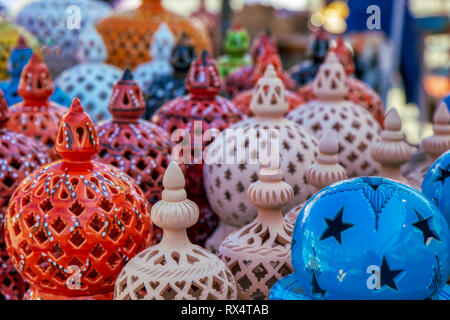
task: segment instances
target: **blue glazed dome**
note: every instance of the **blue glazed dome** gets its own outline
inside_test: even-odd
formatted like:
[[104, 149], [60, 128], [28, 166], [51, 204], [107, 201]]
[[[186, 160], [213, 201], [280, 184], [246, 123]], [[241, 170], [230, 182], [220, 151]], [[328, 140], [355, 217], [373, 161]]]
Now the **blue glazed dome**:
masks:
[[450, 151], [448, 151], [437, 159], [431, 166], [427, 172], [423, 181], [422, 186], [422, 192], [432, 200], [436, 204], [447, 221], [450, 226], [450, 179], [448, 179], [450, 176]]
[[301, 292], [305, 299], [422, 299], [437, 297], [447, 279], [449, 271], [449, 238], [448, 225], [435, 205], [415, 189], [391, 180], [377, 177], [370, 178], [362, 177], [340, 182], [330, 186], [317, 193], [304, 207], [298, 217], [294, 231], [292, 245], [292, 261], [296, 274], [281, 280], [271, 293], [272, 300], [280, 296], [289, 297], [283, 290], [290, 291], [292, 297]]

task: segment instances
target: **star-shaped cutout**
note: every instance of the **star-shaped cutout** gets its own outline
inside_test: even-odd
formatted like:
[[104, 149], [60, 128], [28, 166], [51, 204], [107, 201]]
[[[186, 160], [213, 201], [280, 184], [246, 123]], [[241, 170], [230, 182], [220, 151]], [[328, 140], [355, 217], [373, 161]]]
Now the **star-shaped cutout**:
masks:
[[397, 290], [397, 286], [394, 280], [400, 273], [404, 271], [405, 270], [391, 270], [387, 262], [386, 257], [384, 257], [383, 260], [381, 268], [380, 277], [381, 287], [385, 286], [386, 285], [395, 290]]
[[436, 177], [434, 181], [436, 181], [434, 182], [440, 181], [443, 185], [445, 181], [449, 176], [450, 178], [450, 171], [448, 170], [442, 169], [444, 168], [439, 168], [440, 172], [440, 174]]
[[323, 240], [333, 236], [341, 245], [341, 233], [346, 230], [354, 226], [353, 224], [344, 222], [342, 221], [343, 215], [343, 210], [344, 208], [342, 207], [333, 219], [325, 218], [328, 227], [327, 228], [324, 232], [320, 238], [320, 240]]
[[312, 279], [312, 293], [315, 294], [319, 294], [323, 296], [325, 295], [326, 291], [320, 287], [315, 274], [313, 272]]
[[423, 233], [424, 243], [428, 245], [431, 241], [433, 238], [438, 241], [440, 241], [440, 237], [439, 236], [435, 231], [431, 229], [429, 223], [432, 218], [432, 216], [429, 217], [425, 219], [423, 217], [420, 213], [415, 210], [416, 216], [417, 214], [418, 221], [412, 224], [413, 226], [417, 228]]

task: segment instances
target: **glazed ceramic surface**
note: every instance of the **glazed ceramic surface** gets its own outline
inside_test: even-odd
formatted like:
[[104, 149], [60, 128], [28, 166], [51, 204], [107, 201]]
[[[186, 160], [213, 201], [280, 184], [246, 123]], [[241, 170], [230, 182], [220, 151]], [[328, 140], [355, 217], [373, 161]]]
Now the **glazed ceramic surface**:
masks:
[[177, 37], [184, 32], [193, 40], [196, 49], [200, 51], [204, 49], [210, 50], [211, 43], [208, 35], [204, 27], [197, 22], [185, 18], [168, 11], [163, 6], [161, 0], [143, 0], [141, 5], [137, 10], [119, 13], [113, 15], [101, 21], [97, 24], [97, 28], [104, 38], [108, 51], [108, 58], [107, 62], [122, 68], [128, 67], [133, 68], [152, 59], [149, 55], [149, 49], [153, 35], [159, 27], [162, 22], [165, 22], [173, 33]]
[[272, 297], [303, 295], [308, 299], [420, 299], [437, 298], [446, 281], [449, 270], [449, 238], [448, 225], [435, 205], [413, 188], [387, 179], [376, 177], [363, 177], [344, 181], [331, 185], [314, 196], [302, 210], [296, 223], [292, 240], [292, 261], [296, 275], [288, 277], [295, 281], [284, 280], [273, 287]]
[[216, 256], [204, 249], [191, 243], [188, 239], [185, 229], [196, 223], [199, 216], [199, 208], [195, 203], [187, 199], [187, 194], [184, 188], [185, 184], [183, 173], [176, 163], [172, 162], [167, 169], [163, 180], [164, 190], [162, 194], [162, 199], [153, 206], [151, 212], [153, 222], [164, 230], [163, 238], [160, 243], [145, 250], [130, 261], [122, 271], [117, 280], [115, 288], [115, 299], [120, 300], [228, 300], [236, 299], [236, 284], [230, 271], [225, 264]]
[[91, 160], [99, 148], [99, 141], [91, 119], [83, 110], [78, 99], [75, 98], [70, 110], [61, 120], [54, 149], [62, 159], [35, 171], [21, 182], [10, 202], [6, 216], [5, 237], [11, 261], [30, 286], [26, 299], [112, 299], [115, 279], [127, 261], [150, 244], [152, 229], [149, 207], [142, 191], [128, 175], [114, 167]]
[[21, 8], [15, 19], [16, 22], [30, 32], [46, 47], [45, 54], [45, 60], [48, 64], [52, 75], [56, 77], [61, 72], [77, 63], [74, 53], [77, 47], [79, 37], [86, 27], [92, 26], [100, 19], [112, 13], [110, 6], [101, 1], [93, 0], [40, 0], [31, 2]]
[[114, 84], [119, 80], [122, 72], [117, 67], [104, 63], [107, 55], [106, 48], [100, 35], [93, 26], [87, 26], [79, 37], [78, 45], [76, 51], [76, 56], [79, 63], [62, 72], [55, 81], [55, 84], [62, 88], [72, 99], [76, 97], [81, 101], [85, 109], [95, 122], [109, 119], [110, 115], [108, 111], [108, 100]]

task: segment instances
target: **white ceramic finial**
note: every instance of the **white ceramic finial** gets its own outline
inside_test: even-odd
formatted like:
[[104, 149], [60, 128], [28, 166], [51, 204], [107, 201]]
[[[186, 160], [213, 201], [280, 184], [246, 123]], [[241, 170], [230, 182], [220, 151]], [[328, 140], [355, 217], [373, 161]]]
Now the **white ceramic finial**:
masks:
[[374, 160], [375, 160], [381, 164], [380, 176], [397, 180], [402, 182], [406, 182], [406, 179], [402, 176], [400, 168], [404, 164], [410, 160], [413, 152], [414, 148], [404, 141], [404, 137], [401, 131], [402, 126], [400, 118], [396, 109], [392, 108], [386, 115], [384, 123], [385, 129], [381, 134], [381, 139], [373, 144], [371, 148], [371, 154]]
[[175, 37], [168, 26], [165, 22], [164, 22], [159, 25], [158, 29], [155, 33], [152, 39], [152, 43], [150, 47], [150, 55], [154, 61], [165, 61], [163, 62], [169, 61], [171, 55], [172, 49], [175, 44]]
[[319, 154], [317, 157], [317, 162], [311, 165], [306, 172], [306, 178], [309, 183], [320, 190], [333, 183], [347, 178], [346, 170], [338, 163], [338, 152], [339, 148], [336, 134], [331, 129], [327, 129], [323, 134], [319, 142]]
[[251, 111], [258, 117], [276, 118], [283, 117], [288, 110], [288, 103], [286, 98], [284, 85], [281, 79], [277, 75], [273, 65], [269, 65], [266, 69], [263, 77], [259, 79], [254, 90], [250, 106]]
[[347, 77], [346, 73], [344, 68], [337, 57], [334, 52], [329, 52], [325, 61], [321, 66], [313, 82], [313, 90], [315, 94], [320, 100], [324, 100], [339, 101], [344, 99], [348, 92]]
[[422, 141], [422, 147], [429, 156], [433, 161], [445, 152], [450, 149], [450, 114], [446, 105], [442, 101], [438, 107], [433, 117], [433, 136], [427, 138]]

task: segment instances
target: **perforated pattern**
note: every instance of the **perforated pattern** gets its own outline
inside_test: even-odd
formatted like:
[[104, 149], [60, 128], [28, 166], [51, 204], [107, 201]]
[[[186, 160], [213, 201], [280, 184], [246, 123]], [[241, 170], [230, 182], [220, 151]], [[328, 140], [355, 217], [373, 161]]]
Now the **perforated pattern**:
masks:
[[63, 116], [68, 110], [67, 108], [49, 101], [49, 107], [34, 107], [24, 106], [23, 101], [9, 108], [10, 117], [7, 123], [7, 128], [12, 131], [18, 132], [41, 142], [47, 149], [52, 159], [54, 160], [59, 159], [53, 148], [58, 130], [59, 123]]
[[219, 258], [203, 248], [196, 246], [191, 246], [184, 249], [176, 250], [163, 248], [158, 245], [150, 248], [138, 255], [125, 266], [117, 280], [115, 290], [115, 300], [122, 300], [226, 300], [236, 299], [236, 289], [233, 277], [227, 267], [221, 262]]
[[111, 117], [107, 109], [110, 94], [115, 83], [120, 79], [122, 72], [121, 70], [113, 66], [102, 63], [82, 63], [64, 71], [55, 81], [55, 84], [63, 90], [72, 98], [78, 97], [83, 105], [86, 111], [92, 118], [96, 122], [107, 119]]
[[219, 248], [219, 256], [227, 265], [233, 274], [237, 284], [238, 292], [238, 299], [251, 300], [267, 300], [270, 289], [279, 279], [293, 272], [290, 258], [292, 231], [292, 225], [285, 223], [279, 228], [274, 229], [256, 219], [255, 221], [238, 231], [233, 233], [226, 238]]
[[[86, 170], [81, 170], [65, 166], [63, 161], [50, 165], [34, 172], [21, 183], [10, 202], [6, 218], [5, 238], [12, 261], [32, 288], [27, 297], [35, 299], [48, 297], [62, 299], [73, 297], [90, 297], [98, 295], [112, 298], [114, 282], [121, 269], [129, 259], [149, 245], [152, 229], [149, 208], [143, 193], [129, 177], [115, 168], [98, 162], [92, 162], [92, 167]], [[79, 266], [81, 276], [81, 288], [71, 290], [66, 284], [71, 274], [69, 270], [69, 266]]]
[[[286, 182], [291, 185], [294, 191], [293, 201], [285, 210], [310, 197], [315, 189], [306, 182], [306, 170], [313, 162], [317, 154], [317, 140], [301, 127], [286, 119], [281, 118], [264, 120], [252, 118], [240, 122], [229, 129], [240, 129], [244, 131], [237, 131], [232, 135], [226, 137], [231, 140], [237, 135], [243, 140], [245, 148], [245, 153], [250, 156], [254, 164], [242, 163], [244, 159], [236, 159], [243, 164], [227, 164], [221, 156], [225, 153], [231, 155], [236, 153], [234, 143], [228, 143], [225, 148], [223, 139], [217, 139], [208, 147], [217, 150], [210, 164], [204, 164], [204, 176], [206, 193], [211, 207], [223, 221], [234, 226], [242, 226], [250, 222], [255, 218], [257, 211], [255, 207], [250, 204], [247, 198], [247, 190], [250, 184], [258, 180], [257, 149], [258, 143], [254, 143], [260, 135], [260, 140], [267, 139], [267, 134], [262, 130], [279, 130], [279, 148], [281, 156], [281, 168]], [[266, 153], [267, 145], [263, 143], [262, 152]]]
[[379, 139], [380, 127], [369, 112], [350, 102], [327, 103], [316, 100], [308, 103], [288, 114], [288, 118], [302, 126], [314, 135], [316, 138], [320, 138], [327, 129], [330, 129], [338, 135], [339, 145], [338, 154], [340, 163], [346, 170], [349, 177], [369, 175], [376, 175], [379, 170], [379, 164], [373, 160], [370, 154], [370, 145]]
[[[347, 80], [349, 91], [345, 98], [347, 100], [351, 101], [369, 111], [377, 122], [382, 126], [384, 121], [384, 108], [381, 99], [377, 93], [369, 86], [363, 82], [350, 76]], [[314, 83], [310, 82], [298, 90], [298, 94], [300, 101], [299, 105], [307, 102], [312, 100], [316, 100], [317, 98], [313, 91], [313, 84]]]

